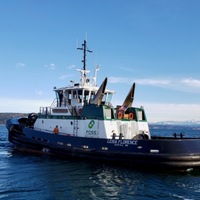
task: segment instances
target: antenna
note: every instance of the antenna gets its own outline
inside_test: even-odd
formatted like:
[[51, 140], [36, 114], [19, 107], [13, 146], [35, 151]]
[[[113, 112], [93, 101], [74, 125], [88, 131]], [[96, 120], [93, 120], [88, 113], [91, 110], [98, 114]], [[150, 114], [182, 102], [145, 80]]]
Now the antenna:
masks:
[[96, 59], [95, 66], [97, 66], [98, 60], [98, 49], [96, 49]]
[[101, 65], [96, 65], [95, 71], [94, 82], [95, 87], [96, 85], [97, 75], [97, 71], [98, 71]]
[[[84, 52], [84, 56], [82, 61], [83, 63], [83, 68], [84, 72], [86, 69], [86, 52], [92, 53], [93, 51], [92, 50], [88, 50], [86, 46], [86, 40], [84, 40], [84, 44], [82, 44], [82, 48], [78, 48], [80, 47], [76, 48], [79, 50], [83, 50]], [[85, 77], [85, 72], [84, 74]]]

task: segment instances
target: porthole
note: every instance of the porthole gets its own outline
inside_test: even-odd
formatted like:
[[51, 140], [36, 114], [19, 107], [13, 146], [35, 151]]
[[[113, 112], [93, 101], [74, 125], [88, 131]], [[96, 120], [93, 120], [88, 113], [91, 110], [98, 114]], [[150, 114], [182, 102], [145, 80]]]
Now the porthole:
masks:
[[108, 147], [102, 147], [101, 150], [108, 150]]
[[80, 146], [85, 149], [88, 149], [89, 147], [85, 145]]

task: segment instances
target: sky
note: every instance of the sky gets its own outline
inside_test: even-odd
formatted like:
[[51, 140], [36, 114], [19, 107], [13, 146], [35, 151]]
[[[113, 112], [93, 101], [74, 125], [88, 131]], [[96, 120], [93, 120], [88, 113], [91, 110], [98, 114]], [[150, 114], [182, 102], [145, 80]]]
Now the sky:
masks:
[[88, 53], [86, 67], [90, 72], [89, 76], [94, 76], [95, 65], [101, 65], [100, 69], [97, 74], [97, 83], [99, 87], [105, 77], [108, 77], [107, 89], [113, 90], [117, 93], [113, 96], [113, 105], [121, 105], [134, 82], [136, 83], [136, 87], [133, 107], [143, 106], [149, 122], [172, 121], [200, 120], [200, 0], [194, 0], [100, 0], [33, 0], [16, 0], [0, 0], [0, 87], [0, 112], [18, 112], [22, 113], [39, 112], [39, 107], [50, 106], [55, 97], [53, 87], [61, 87], [70, 85], [70, 80], [79, 81], [80, 72], [74, 70], [82, 68], [83, 51], [77, 50], [86, 38], [89, 51], [93, 49], [93, 53]]

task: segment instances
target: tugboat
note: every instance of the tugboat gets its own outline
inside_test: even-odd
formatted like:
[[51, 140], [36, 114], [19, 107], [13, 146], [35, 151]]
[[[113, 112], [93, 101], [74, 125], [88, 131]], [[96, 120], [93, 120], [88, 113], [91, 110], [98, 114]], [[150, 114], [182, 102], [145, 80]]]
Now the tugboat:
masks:
[[9, 132], [9, 141], [17, 146], [48, 154], [63, 156], [108, 161], [134, 166], [147, 167], [174, 169], [172, 170], [183, 170], [200, 168], [200, 138], [188, 138], [173, 136], [175, 137], [159, 137], [151, 136], [144, 108], [132, 107], [135, 89], [135, 84], [134, 82], [122, 105], [113, 107], [111, 102], [115, 92], [111, 90], [106, 90], [107, 81], [106, 77], [100, 87], [97, 87], [96, 82], [97, 73], [99, 66], [95, 67], [95, 77], [86, 77], [89, 72], [86, 68], [86, 52], [91, 52], [86, 48], [86, 39], [79, 50], [83, 50], [84, 55], [83, 64], [83, 69], [76, 69], [80, 74], [79, 84], [72, 81], [70, 87], [54, 88], [56, 97], [50, 107], [40, 107], [39, 113], [31, 113], [26, 117], [14, 118], [7, 120], [6, 125]]

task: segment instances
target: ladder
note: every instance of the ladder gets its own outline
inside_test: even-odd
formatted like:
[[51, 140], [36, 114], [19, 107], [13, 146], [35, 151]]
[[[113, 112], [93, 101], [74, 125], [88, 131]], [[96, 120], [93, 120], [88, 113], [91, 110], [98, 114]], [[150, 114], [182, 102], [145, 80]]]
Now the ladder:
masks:
[[77, 113], [75, 107], [69, 106], [68, 107], [68, 108], [72, 116], [77, 116]]
[[78, 135], [78, 128], [79, 130], [78, 123], [78, 118], [76, 117], [74, 117], [74, 124], [73, 135], [76, 136]]

